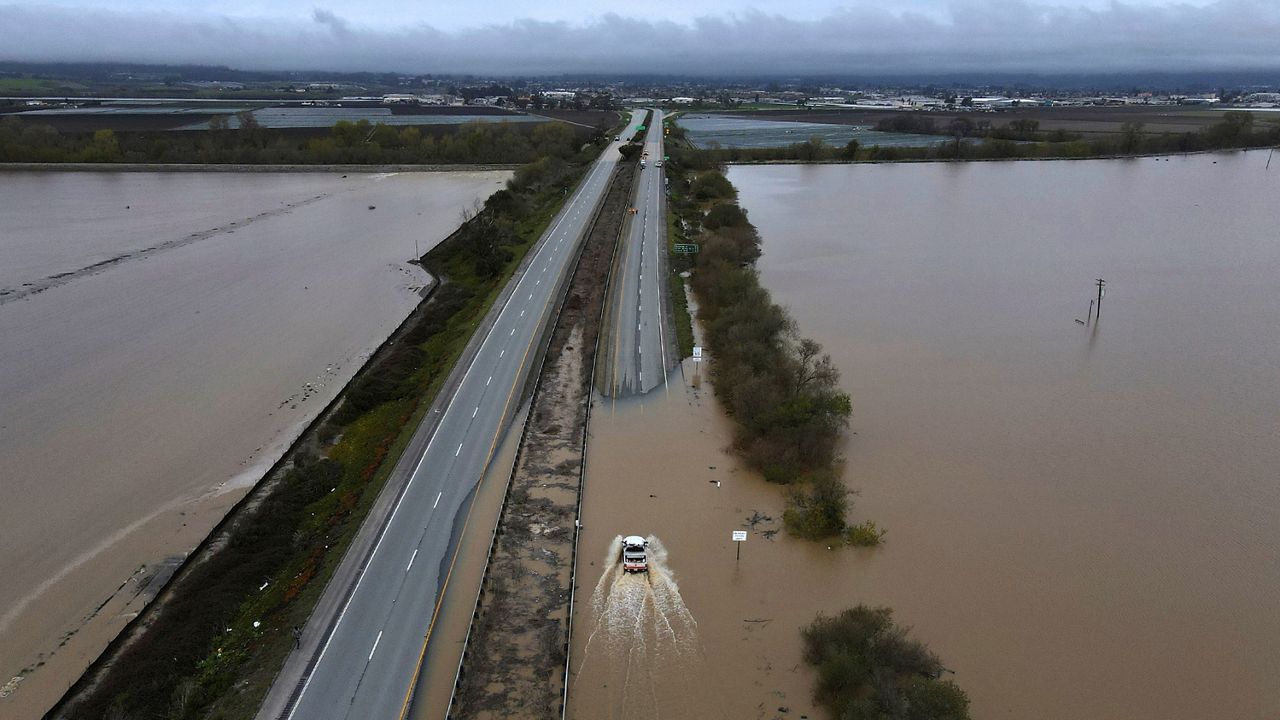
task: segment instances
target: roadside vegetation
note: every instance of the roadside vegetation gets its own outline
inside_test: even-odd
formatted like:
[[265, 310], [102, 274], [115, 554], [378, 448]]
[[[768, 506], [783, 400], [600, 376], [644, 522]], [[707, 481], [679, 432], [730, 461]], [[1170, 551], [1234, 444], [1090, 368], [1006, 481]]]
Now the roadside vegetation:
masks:
[[295, 630], [303, 626], [401, 453], [495, 298], [602, 146], [599, 142], [579, 151], [567, 144], [518, 170], [507, 186], [474, 210], [456, 232], [421, 259], [425, 267], [441, 281], [438, 288], [356, 376], [337, 403], [309, 429], [272, 474], [212, 536], [212, 540], [146, 612], [137, 632], [125, 631], [50, 717], [83, 718], [251, 718], [295, 641]]
[[231, 129], [226, 116], [214, 116], [210, 130], [176, 131], [130, 131], [60, 132], [52, 127], [26, 123], [13, 116], [0, 118], [0, 162], [34, 162], [275, 164], [525, 164], [546, 156], [563, 157], [573, 155], [580, 145], [590, 139], [591, 130], [559, 122], [517, 123], [493, 122], [471, 122], [456, 126], [404, 127], [379, 123], [340, 121], [321, 133], [260, 127], [249, 112], [237, 114], [238, 128]]
[[1080, 134], [1059, 130], [1041, 131], [1037, 120], [1018, 119], [1001, 126], [994, 126], [988, 121], [959, 117], [941, 126], [931, 118], [904, 115], [879, 122], [878, 130], [941, 136], [938, 143], [924, 147], [904, 147], [862, 146], [855, 140], [841, 146], [832, 146], [815, 137], [799, 143], [777, 148], [709, 148], [688, 159], [692, 168], [712, 168], [727, 162], [797, 161], [802, 162], [883, 162], [917, 160], [977, 160], [1111, 157], [1280, 146], [1280, 121], [1259, 121], [1255, 114], [1245, 111], [1227, 111], [1220, 121], [1195, 132], [1148, 132], [1142, 122], [1125, 122], [1117, 133], [1086, 138]]
[[685, 158], [698, 153], [673, 147], [667, 173], [671, 183], [670, 204], [680, 230], [671, 236], [697, 243], [696, 255], [672, 255], [673, 272], [691, 269], [691, 286], [698, 300], [698, 315], [712, 359], [710, 372], [715, 394], [735, 423], [734, 447], [748, 465], [770, 481], [790, 486], [784, 521], [790, 534], [818, 540], [845, 534], [863, 544], [878, 544], [883, 534], [875, 529], [851, 534], [847, 518], [850, 494], [841, 479], [838, 450], [852, 410], [850, 396], [838, 389], [838, 372], [817, 342], [801, 336], [793, 320], [761, 284], [754, 263], [760, 255], [760, 237], [737, 202], [735, 188], [717, 168], [688, 172]]
[[685, 276], [692, 266], [692, 259], [689, 255], [675, 252], [675, 245], [680, 244], [688, 244], [680, 220], [674, 211], [668, 208], [667, 217], [667, 229], [669, 260], [668, 295], [671, 299], [673, 318], [673, 324], [675, 329], [678, 358], [682, 360], [692, 355], [694, 344], [693, 322], [688, 300], [687, 286]]
[[968, 697], [953, 681], [940, 679], [945, 670], [938, 657], [919, 641], [907, 638], [908, 630], [894, 623], [890, 608], [859, 605], [832, 617], [821, 616], [802, 630], [805, 662], [816, 669], [817, 676], [813, 698], [839, 720], [969, 720]]

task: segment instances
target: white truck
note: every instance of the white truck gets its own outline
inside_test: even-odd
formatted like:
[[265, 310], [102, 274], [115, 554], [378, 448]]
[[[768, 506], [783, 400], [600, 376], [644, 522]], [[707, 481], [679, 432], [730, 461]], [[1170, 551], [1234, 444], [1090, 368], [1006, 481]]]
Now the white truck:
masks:
[[648, 571], [647, 550], [648, 541], [640, 536], [626, 536], [622, 541], [621, 557], [624, 573], [644, 573]]

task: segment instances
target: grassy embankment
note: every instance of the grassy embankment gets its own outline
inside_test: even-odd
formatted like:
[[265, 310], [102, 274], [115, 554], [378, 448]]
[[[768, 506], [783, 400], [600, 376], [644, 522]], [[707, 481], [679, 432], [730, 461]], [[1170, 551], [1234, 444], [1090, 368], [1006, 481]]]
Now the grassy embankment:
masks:
[[[669, 267], [667, 294], [671, 299], [678, 355], [680, 360], [692, 355], [694, 340], [692, 317], [688, 303], [687, 286], [683, 273], [692, 270], [693, 260], [691, 255], [675, 253], [675, 245], [689, 243], [681, 221], [672, 206], [668, 205], [666, 221], [667, 228]], [[666, 133], [666, 142], [672, 142], [671, 133], [680, 133], [673, 114], [664, 117], [664, 133]], [[674, 141], [683, 143], [683, 135], [679, 134]]]
[[921, 642], [907, 638], [907, 629], [893, 623], [891, 609], [883, 607], [875, 608], [859, 605], [832, 617], [820, 616], [802, 631], [805, 662], [815, 668], [817, 675], [813, 698], [841, 720], [969, 720], [967, 694], [952, 681], [940, 679], [945, 670], [939, 658]]
[[377, 353], [344, 392], [339, 404], [293, 448], [280, 480], [255, 503], [247, 503], [231, 522], [227, 544], [182, 574], [149, 623], [96, 677], [96, 684], [73, 708], [63, 708], [69, 717], [251, 718], [294, 642], [293, 629], [303, 626], [398, 458], [478, 325], [529, 248], [535, 243], [599, 149], [599, 143], [579, 152], [574, 142], [519, 170], [506, 189], [494, 194], [474, 217], [422, 259], [443, 283], [394, 340]]
[[907, 114], [883, 121], [876, 126], [879, 130], [937, 135], [940, 142], [926, 147], [900, 147], [862, 146], [855, 140], [844, 146], [830, 146], [815, 138], [779, 148], [714, 148], [701, 151], [695, 166], [709, 168], [728, 162], [879, 162], [933, 160], [1065, 159], [1127, 156], [1280, 146], [1280, 121], [1260, 119], [1258, 115], [1244, 111], [1227, 111], [1220, 121], [1197, 131], [1175, 133], [1146, 131], [1143, 122], [1123, 122], [1118, 133], [1090, 138], [1063, 130], [1041, 131], [1037, 120], [1018, 119], [997, 127], [982, 119], [957, 118], [940, 126], [931, 118]]
[[842, 482], [837, 451], [851, 413], [851, 399], [838, 389], [838, 372], [817, 342], [801, 337], [793, 320], [760, 283], [754, 264], [760, 253], [760, 237], [736, 202], [736, 190], [718, 169], [690, 170], [700, 153], [674, 145], [669, 152], [670, 206], [687, 234], [673, 227], [673, 238], [687, 238], [700, 246], [695, 256], [672, 255], [673, 272], [686, 267], [692, 271], [691, 286], [698, 300], [698, 314], [712, 358], [711, 377], [717, 399], [735, 422], [734, 447], [750, 467], [770, 481], [790, 485], [784, 523], [792, 535], [814, 539], [843, 535], [848, 543], [878, 545], [884, 534], [870, 522], [853, 526], [848, 522], [849, 492]]

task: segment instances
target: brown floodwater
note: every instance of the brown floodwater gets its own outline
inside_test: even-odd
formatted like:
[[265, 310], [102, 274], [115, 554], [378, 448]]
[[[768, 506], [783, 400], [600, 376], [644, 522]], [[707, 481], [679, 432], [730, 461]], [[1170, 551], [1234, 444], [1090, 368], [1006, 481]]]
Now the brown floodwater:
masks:
[[[334, 175], [233, 173], [0, 173], [0, 292], [0, 374], [0, 593], [0, 717], [38, 717], [140, 607], [139, 587], [166, 561], [192, 549], [417, 303], [428, 276], [406, 260], [430, 248], [457, 227], [462, 211], [500, 187], [509, 172]], [[91, 271], [85, 268], [115, 257], [118, 261]]]
[[[582, 604], [575, 624], [573, 717], [821, 717], [808, 698], [813, 676], [800, 663], [798, 629], [816, 615], [862, 602], [887, 605], [939, 654], [971, 697], [975, 717], [1136, 719], [1269, 718], [1280, 712], [1280, 412], [1280, 174], [1265, 171], [1266, 152], [1116, 161], [734, 167], [729, 175], [764, 239], [763, 280], [809, 335], [829, 350], [855, 405], [844, 476], [858, 495], [852, 519], [873, 519], [889, 531], [883, 548], [862, 551], [764, 536], [778, 521], [757, 524], [736, 563], [728, 534], [757, 512], [777, 519], [783, 506], [780, 490], [740, 469], [725, 453], [730, 431], [707, 392], [673, 387], [670, 398], [596, 407], [584, 502], [583, 592], [590, 594], [603, 569], [599, 558], [617, 533], [660, 537], [684, 605], [696, 623], [699, 661], [673, 682], [653, 674], [651, 702], [622, 702], [638, 681], [576, 640], [598, 619]], [[1082, 326], [1098, 276], [1108, 280], [1100, 325]], [[633, 652], [635, 672], [689, 659]]]

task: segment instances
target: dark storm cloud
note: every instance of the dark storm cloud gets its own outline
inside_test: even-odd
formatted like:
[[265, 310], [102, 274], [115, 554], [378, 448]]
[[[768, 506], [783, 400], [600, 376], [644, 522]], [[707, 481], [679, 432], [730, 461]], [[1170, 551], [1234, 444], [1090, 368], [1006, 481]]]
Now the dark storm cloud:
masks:
[[937, 13], [891, 12], [869, 4], [843, 8], [815, 22], [756, 12], [704, 17], [686, 24], [610, 14], [578, 24], [524, 19], [447, 32], [421, 24], [393, 30], [367, 28], [323, 7], [304, 19], [221, 17], [15, 5], [0, 6], [0, 59], [35, 61], [119, 61], [220, 64], [249, 69], [392, 70], [410, 72], [535, 73], [578, 72], [649, 72], [695, 74], [753, 74], [947, 72], [952, 71], [1089, 72], [1164, 70], [1280, 69], [1280, 3], [1270, 0], [1224, 0], [1199, 7], [1189, 4], [1133, 5], [1116, 2], [1102, 7], [1033, 4], [1019, 0], [958, 0]]

